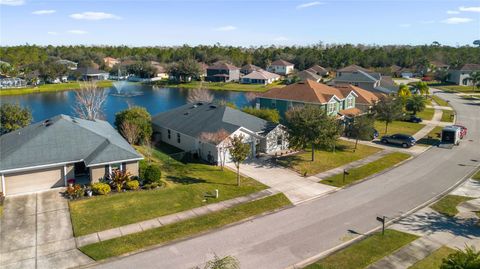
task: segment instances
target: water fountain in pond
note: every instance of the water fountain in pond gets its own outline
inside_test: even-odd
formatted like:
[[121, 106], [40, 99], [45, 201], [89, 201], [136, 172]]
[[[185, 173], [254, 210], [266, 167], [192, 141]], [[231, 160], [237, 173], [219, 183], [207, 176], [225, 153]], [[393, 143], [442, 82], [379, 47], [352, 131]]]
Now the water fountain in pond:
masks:
[[134, 91], [126, 89], [126, 87], [128, 83], [127, 81], [116, 81], [114, 82], [113, 83], [113, 88], [116, 90], [114, 91], [116, 92], [109, 94], [113, 96], [124, 97], [132, 97], [136, 96], [143, 95], [143, 92], [139, 91]]

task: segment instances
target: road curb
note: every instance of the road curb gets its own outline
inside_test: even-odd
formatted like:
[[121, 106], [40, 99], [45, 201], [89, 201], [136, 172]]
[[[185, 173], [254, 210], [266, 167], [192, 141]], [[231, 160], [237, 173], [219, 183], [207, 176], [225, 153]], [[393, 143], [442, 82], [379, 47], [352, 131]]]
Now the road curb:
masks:
[[[328, 250], [319, 253], [315, 255], [287, 267], [284, 269], [293, 269], [302, 268], [315, 262], [333, 253], [343, 249], [369, 236], [373, 233], [377, 231], [381, 230], [382, 226], [377, 226], [377, 227], [349, 241], [343, 243]], [[397, 217], [391, 219], [385, 222], [385, 226], [387, 227], [419, 210], [437, 201], [445, 196], [474, 175], [477, 171], [480, 165], [477, 165], [466, 175], [449, 188], [430, 199]]]

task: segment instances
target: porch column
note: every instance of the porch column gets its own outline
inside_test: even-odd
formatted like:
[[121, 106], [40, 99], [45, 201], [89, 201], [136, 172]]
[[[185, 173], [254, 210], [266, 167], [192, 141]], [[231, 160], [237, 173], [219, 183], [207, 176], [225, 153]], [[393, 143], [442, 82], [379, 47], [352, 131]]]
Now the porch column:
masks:
[[3, 173], [1, 176], [2, 190], [3, 194], [6, 195], [5, 178]]
[[63, 169], [64, 185], [67, 186], [67, 166], [65, 165], [64, 164]]

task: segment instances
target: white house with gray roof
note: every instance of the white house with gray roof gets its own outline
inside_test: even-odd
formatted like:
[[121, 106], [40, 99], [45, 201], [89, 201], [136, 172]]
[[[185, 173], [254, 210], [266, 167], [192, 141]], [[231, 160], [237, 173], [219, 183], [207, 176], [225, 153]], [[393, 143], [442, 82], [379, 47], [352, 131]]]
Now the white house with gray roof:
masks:
[[379, 73], [371, 71], [362, 67], [355, 65], [351, 65], [338, 70], [336, 71], [336, 77], [329, 83], [333, 85], [345, 84], [345, 83], [353, 85], [369, 91], [382, 93], [389, 94], [398, 92], [398, 88], [395, 84], [390, 76], [384, 76]]
[[230, 159], [228, 151], [228, 144], [229, 138], [236, 136], [243, 136], [244, 142], [250, 144], [251, 150], [250, 158], [253, 158], [258, 153], [265, 153], [270, 154], [279, 151], [288, 149], [288, 142], [285, 127], [279, 124], [269, 122], [254, 116], [224, 105], [200, 102], [193, 104], [187, 104], [177, 108], [155, 115], [152, 119], [154, 134], [154, 140], [164, 142], [196, 156], [211, 163], [218, 164], [224, 160], [229, 163]]
[[144, 158], [107, 122], [100, 120], [91, 121], [64, 115], [59, 115], [49, 119], [35, 123], [21, 129], [0, 136], [0, 157], [1, 191], [7, 195], [11, 195], [36, 192], [52, 188], [66, 186], [69, 179], [75, 179], [77, 183], [86, 183], [97, 182], [113, 170], [118, 169], [129, 172], [133, 175], [138, 175], [138, 161]]
[[280, 75], [263, 70], [259, 70], [257, 71], [253, 71], [250, 73], [246, 75], [241, 78], [241, 83], [246, 84], [261, 84], [265, 85], [270, 84], [280, 79]]

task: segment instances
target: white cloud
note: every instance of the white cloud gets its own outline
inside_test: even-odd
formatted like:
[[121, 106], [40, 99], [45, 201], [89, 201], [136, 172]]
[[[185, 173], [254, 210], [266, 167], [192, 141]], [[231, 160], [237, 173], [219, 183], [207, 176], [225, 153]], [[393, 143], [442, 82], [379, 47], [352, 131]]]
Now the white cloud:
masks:
[[227, 26], [222, 26], [214, 29], [217, 31], [232, 31], [237, 29], [237, 27], [230, 25], [225, 25]]
[[399, 24], [400, 27], [404, 28], [408, 28], [412, 26], [411, 24], [405, 23], [403, 24]]
[[442, 21], [443, 23], [450, 24], [456, 24], [467, 23], [472, 21], [474, 20], [470, 18], [458, 17], [452, 17], [447, 19], [446, 19]]
[[298, 9], [302, 9], [311, 7], [319, 5], [321, 5], [324, 3], [317, 1], [313, 1], [315, 2], [310, 2], [298, 5], [297, 6], [296, 8]]
[[52, 14], [56, 12], [56, 10], [36, 10], [38, 11], [33, 11], [32, 14], [37, 15], [45, 15]]
[[49, 31], [48, 33], [47, 31], [47, 34], [52, 35], [58, 35], [58, 32], [53, 31]]
[[69, 30], [68, 33], [81, 35], [86, 34], [89, 32], [82, 30]]
[[459, 14], [460, 12], [461, 11], [453, 10], [449, 10], [445, 13], [450, 14]]
[[120, 17], [116, 15], [108, 13], [102, 12], [85, 12], [81, 13], [75, 13], [70, 15], [71, 18], [81, 20], [89, 20], [94, 21], [98, 20], [111, 19], [120, 19]]
[[25, 1], [23, 0], [0, 0], [0, 5], [17, 6], [24, 5], [25, 3]]
[[284, 36], [279, 36], [273, 39], [276, 41], [287, 41], [290, 39]]
[[469, 12], [480, 12], [480, 6], [477, 6], [467, 7], [462, 6], [460, 7], [459, 8], [460, 11]]

